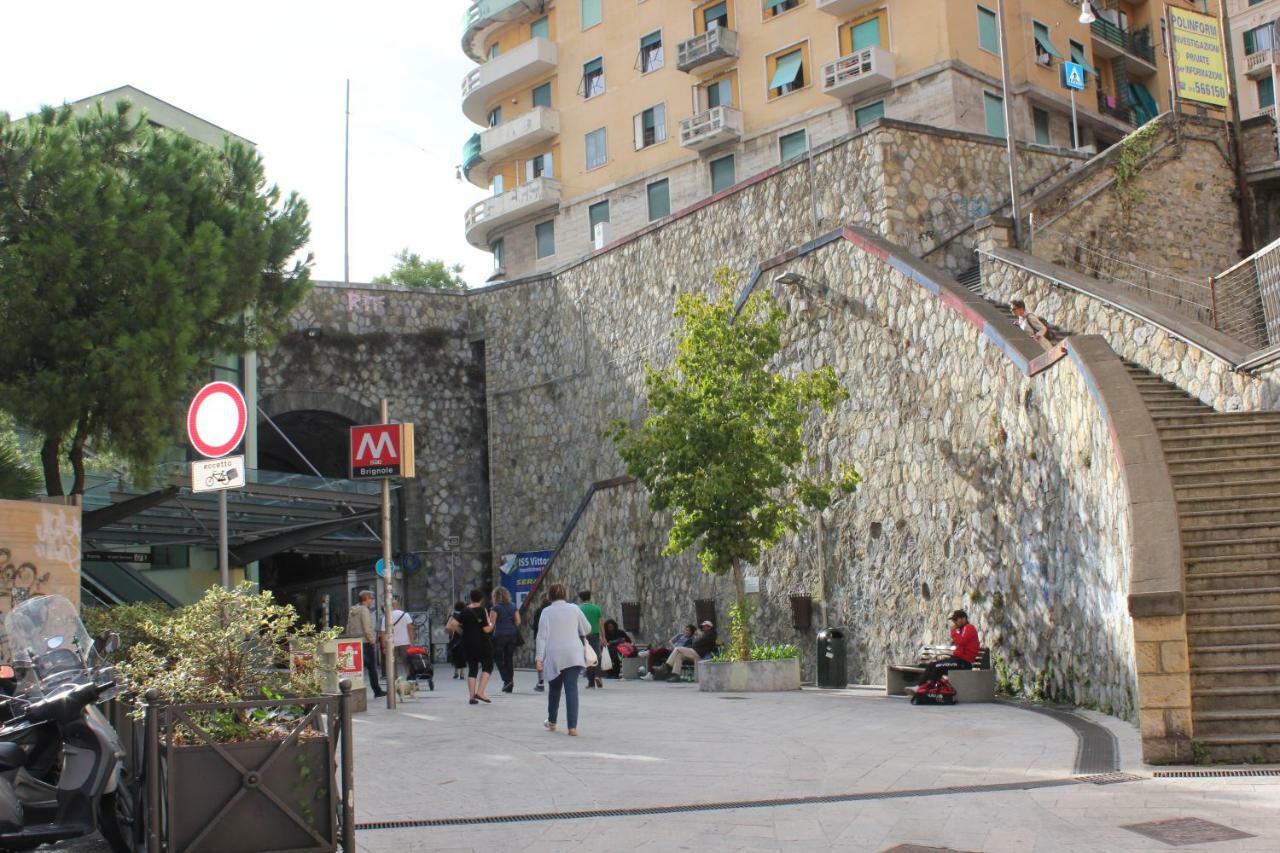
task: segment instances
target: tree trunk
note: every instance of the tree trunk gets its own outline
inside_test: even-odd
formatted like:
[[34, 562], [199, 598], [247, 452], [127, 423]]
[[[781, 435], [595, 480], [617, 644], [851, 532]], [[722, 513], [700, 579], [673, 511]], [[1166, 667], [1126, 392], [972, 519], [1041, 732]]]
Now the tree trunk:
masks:
[[47, 435], [41, 449], [40, 453], [45, 484], [46, 494], [51, 497], [62, 496], [64, 493], [61, 481], [60, 472], [59, 450], [61, 442], [61, 434], [57, 435]]
[[70, 495], [83, 495], [85, 487], [84, 450], [87, 434], [85, 419], [82, 419], [79, 423], [68, 454], [68, 458], [72, 466], [73, 472], [73, 482]]
[[736, 657], [740, 660], [749, 660], [751, 650], [750, 607], [745, 588], [745, 581], [740, 560], [735, 558], [732, 564], [732, 572], [739, 616], [741, 623], [741, 632], [735, 632], [729, 641], [736, 646]]

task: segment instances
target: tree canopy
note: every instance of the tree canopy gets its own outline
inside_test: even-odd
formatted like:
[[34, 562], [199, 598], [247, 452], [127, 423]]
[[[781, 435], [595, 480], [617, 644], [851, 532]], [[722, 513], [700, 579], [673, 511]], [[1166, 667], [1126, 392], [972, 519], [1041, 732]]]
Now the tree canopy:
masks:
[[218, 150], [178, 132], [156, 128], [122, 102], [77, 116], [69, 107], [48, 108], [17, 122], [0, 112], [0, 276], [0, 314], [12, 321], [0, 341], [0, 408], [11, 413], [19, 425], [42, 436], [41, 459], [47, 493], [61, 495], [60, 463], [64, 453], [75, 475], [72, 494], [82, 491], [85, 444], [92, 441], [114, 451], [140, 469], [147, 470], [178, 435], [185, 402], [207, 377], [212, 355], [243, 352], [270, 344], [309, 287], [310, 257], [296, 258], [310, 235], [305, 201], [267, 184], [261, 157], [254, 151], [230, 139]]
[[464, 267], [460, 264], [447, 265], [442, 259], [425, 259], [405, 248], [396, 254], [396, 263], [388, 274], [376, 276], [372, 282], [376, 284], [390, 284], [415, 288], [433, 289], [447, 291], [461, 291], [466, 289], [466, 284], [461, 275]]
[[851, 492], [860, 479], [855, 470], [843, 468], [835, 480], [813, 477], [814, 465], [803, 439], [803, 425], [815, 409], [827, 412], [848, 396], [830, 368], [785, 376], [776, 368], [775, 357], [782, 351], [781, 328], [786, 315], [765, 292], [753, 292], [739, 312], [735, 309], [734, 274], [724, 268], [716, 272], [717, 295], [713, 298], [687, 293], [678, 295], [674, 315], [681, 325], [673, 364], [660, 370], [646, 365], [645, 384], [649, 413], [638, 429], [623, 421], [614, 422], [608, 431], [630, 474], [648, 489], [652, 510], [674, 512], [664, 554], [675, 555], [695, 546], [704, 571], [720, 574], [732, 569], [740, 601], [744, 598], [741, 563], [753, 563], [785, 533], [807, 524], [805, 512], [827, 508], [837, 487]]

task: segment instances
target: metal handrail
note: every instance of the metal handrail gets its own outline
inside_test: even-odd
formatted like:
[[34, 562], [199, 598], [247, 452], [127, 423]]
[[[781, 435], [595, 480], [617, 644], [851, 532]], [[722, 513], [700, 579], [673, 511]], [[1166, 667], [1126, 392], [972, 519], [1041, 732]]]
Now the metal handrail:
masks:
[[1094, 35], [1121, 48], [1134, 56], [1151, 64], [1155, 64], [1155, 54], [1151, 38], [1151, 32], [1149, 28], [1136, 31], [1126, 30], [1115, 24], [1102, 18], [1097, 18], [1090, 27]]

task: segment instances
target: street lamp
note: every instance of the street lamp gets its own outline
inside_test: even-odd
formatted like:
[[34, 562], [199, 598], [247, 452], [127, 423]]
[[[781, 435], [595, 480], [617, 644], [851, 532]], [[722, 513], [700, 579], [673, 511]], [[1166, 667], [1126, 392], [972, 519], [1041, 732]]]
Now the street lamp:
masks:
[[1096, 16], [1093, 10], [1091, 0], [1081, 0], [1081, 13], [1078, 20], [1080, 24], [1090, 25], [1096, 21]]

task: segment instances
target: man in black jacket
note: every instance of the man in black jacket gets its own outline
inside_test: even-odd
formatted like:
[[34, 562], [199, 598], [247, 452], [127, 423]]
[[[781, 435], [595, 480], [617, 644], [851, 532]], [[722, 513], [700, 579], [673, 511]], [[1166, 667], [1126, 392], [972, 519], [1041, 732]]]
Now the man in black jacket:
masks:
[[717, 646], [717, 635], [714, 625], [709, 621], [702, 621], [699, 632], [694, 638], [691, 647], [677, 647], [672, 650], [663, 667], [654, 675], [655, 679], [665, 677], [671, 681], [681, 681], [681, 668], [686, 663], [693, 663], [714, 654]]

